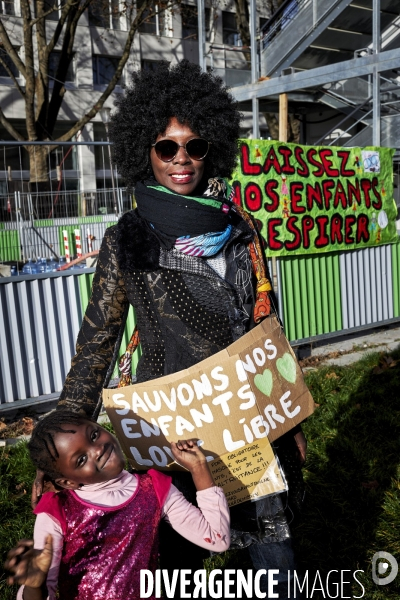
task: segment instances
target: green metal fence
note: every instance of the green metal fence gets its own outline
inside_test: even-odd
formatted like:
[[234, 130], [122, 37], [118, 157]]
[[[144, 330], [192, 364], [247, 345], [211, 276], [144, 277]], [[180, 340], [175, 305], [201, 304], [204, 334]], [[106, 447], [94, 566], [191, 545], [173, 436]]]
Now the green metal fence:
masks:
[[285, 333], [289, 340], [304, 339], [342, 329], [339, 259], [339, 253], [297, 258], [284, 258], [279, 260], [280, 274], [280, 308], [284, 323]]
[[11, 261], [17, 261], [21, 259], [20, 248], [21, 244], [20, 243], [19, 232], [16, 230], [0, 230], [0, 262]]

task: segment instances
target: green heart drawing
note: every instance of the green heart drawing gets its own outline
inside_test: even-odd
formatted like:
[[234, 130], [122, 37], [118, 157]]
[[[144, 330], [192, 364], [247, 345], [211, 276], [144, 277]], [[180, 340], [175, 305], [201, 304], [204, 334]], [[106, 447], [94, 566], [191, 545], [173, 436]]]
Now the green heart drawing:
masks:
[[272, 390], [273, 384], [273, 377], [272, 373], [269, 369], [265, 369], [262, 374], [257, 374], [254, 378], [254, 383], [259, 390], [264, 394], [270, 396]]
[[296, 380], [296, 363], [290, 353], [286, 352], [283, 356], [276, 361], [276, 365], [279, 372], [286, 380], [294, 384]]

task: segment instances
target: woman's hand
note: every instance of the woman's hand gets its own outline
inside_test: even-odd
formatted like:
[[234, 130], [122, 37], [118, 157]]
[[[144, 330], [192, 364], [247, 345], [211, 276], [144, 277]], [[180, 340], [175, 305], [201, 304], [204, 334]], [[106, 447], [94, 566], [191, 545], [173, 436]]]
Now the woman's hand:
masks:
[[35, 509], [43, 493], [44, 485], [44, 472], [38, 469], [36, 472], [36, 476], [34, 481], [32, 485], [31, 500], [31, 505], [33, 510]]
[[4, 567], [13, 574], [8, 577], [7, 581], [10, 585], [15, 584], [24, 585], [36, 589], [40, 589], [46, 581], [47, 574], [50, 568], [53, 553], [52, 544], [52, 536], [49, 534], [46, 539], [44, 548], [40, 550], [33, 549], [33, 541], [29, 540], [20, 540], [17, 546], [9, 552]]
[[176, 443], [171, 441], [171, 450], [176, 462], [191, 472], [193, 480], [197, 490], [198, 491], [211, 487], [215, 485], [208, 466], [206, 458], [203, 452], [197, 444], [195, 440], [191, 439], [192, 440], [180, 440]]
[[48, 480], [43, 471], [38, 469], [36, 472], [36, 476], [34, 481], [32, 485], [31, 500], [31, 505], [33, 510], [35, 509], [43, 493], [48, 491], [57, 492], [60, 488], [57, 489], [50, 480]]
[[303, 466], [306, 460], [307, 446], [307, 441], [305, 437], [303, 432], [300, 430], [294, 436], [295, 441], [298, 449], [300, 462], [301, 466]]

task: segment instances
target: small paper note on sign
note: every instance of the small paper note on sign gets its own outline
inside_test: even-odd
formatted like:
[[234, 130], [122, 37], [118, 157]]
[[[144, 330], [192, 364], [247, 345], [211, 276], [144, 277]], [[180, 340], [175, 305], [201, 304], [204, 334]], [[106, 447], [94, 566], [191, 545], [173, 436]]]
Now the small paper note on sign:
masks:
[[216, 486], [222, 487], [230, 507], [248, 501], [254, 501], [271, 494], [287, 491], [287, 486], [278, 463], [271, 446], [267, 438], [263, 438], [245, 446], [234, 452], [223, 454], [217, 459], [208, 463]]

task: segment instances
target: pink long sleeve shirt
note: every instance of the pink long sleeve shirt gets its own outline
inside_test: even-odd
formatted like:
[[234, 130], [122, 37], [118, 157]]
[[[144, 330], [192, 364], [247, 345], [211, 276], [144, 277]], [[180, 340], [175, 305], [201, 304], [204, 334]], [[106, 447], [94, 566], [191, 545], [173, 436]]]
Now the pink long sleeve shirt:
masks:
[[[172, 483], [163, 504], [161, 515], [181, 535], [195, 544], [215, 552], [223, 552], [229, 548], [230, 540], [230, 523], [229, 510], [225, 496], [222, 490], [216, 486], [197, 492], [198, 509], [190, 503]], [[118, 478], [98, 484], [87, 485], [75, 492], [78, 497], [84, 501], [97, 506], [112, 507], [117, 507], [125, 502], [136, 492], [138, 481], [136, 476], [123, 470]], [[51, 533], [53, 540], [53, 556], [51, 566], [47, 578], [48, 600], [55, 600], [63, 543], [63, 534], [61, 524], [49, 514], [42, 512], [37, 515], [34, 530], [34, 548], [39, 549], [43, 548], [47, 535]], [[17, 596], [17, 600], [23, 600], [23, 592], [24, 586], [20, 586]]]

